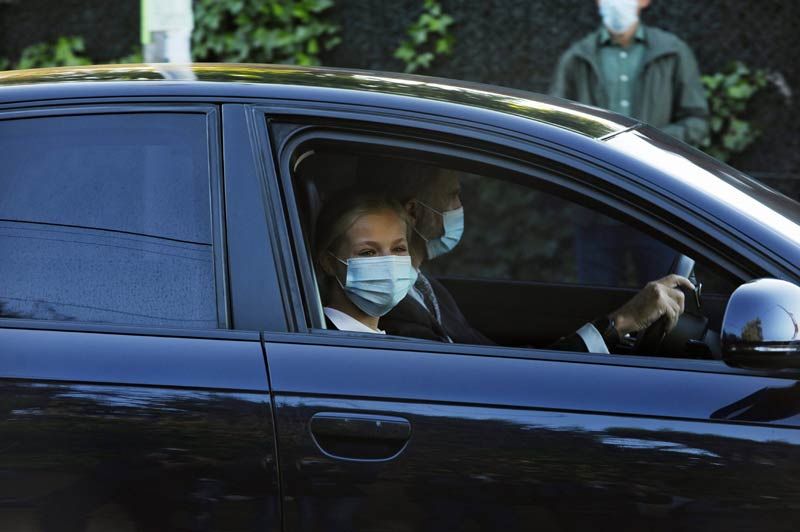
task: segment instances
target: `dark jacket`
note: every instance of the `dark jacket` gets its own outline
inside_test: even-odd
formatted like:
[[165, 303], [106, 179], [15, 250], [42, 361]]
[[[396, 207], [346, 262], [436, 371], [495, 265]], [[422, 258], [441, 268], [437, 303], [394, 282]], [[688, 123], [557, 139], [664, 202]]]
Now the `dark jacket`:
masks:
[[434, 316], [422, 305], [409, 295], [379, 320], [379, 327], [389, 334], [427, 339], [447, 342], [448, 336], [454, 343], [464, 343], [484, 345], [494, 345], [493, 341], [469, 325], [462, 313], [455, 300], [446, 288], [434, 278], [426, 276], [431, 285], [438, 300], [442, 320], [442, 324], [438, 323]]
[[[496, 345], [496, 343], [471, 326], [463, 315], [454, 298], [442, 284], [432, 277], [426, 277], [430, 283], [438, 300], [442, 321], [440, 325], [431, 313], [409, 295], [379, 320], [379, 328], [386, 330], [386, 334], [447, 342], [449, 337], [454, 343], [485, 345]], [[576, 334], [572, 334], [551, 345], [551, 349], [582, 352], [586, 352], [587, 348], [582, 339]]]
[[[635, 81], [636, 93], [633, 103], [632, 116], [692, 145], [698, 146], [708, 134], [708, 106], [695, 57], [688, 45], [673, 34], [653, 27], [645, 27], [647, 48], [641, 69]], [[603, 108], [609, 107], [598, 64], [601, 30], [597, 30], [574, 44], [561, 56], [554, 75], [550, 91], [552, 95]]]

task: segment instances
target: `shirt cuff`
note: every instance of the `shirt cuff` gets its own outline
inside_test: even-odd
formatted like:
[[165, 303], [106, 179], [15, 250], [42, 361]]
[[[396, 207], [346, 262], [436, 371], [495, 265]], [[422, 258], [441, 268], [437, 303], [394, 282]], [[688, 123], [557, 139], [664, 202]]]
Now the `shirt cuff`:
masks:
[[610, 354], [610, 353], [600, 332], [591, 323], [587, 323], [577, 330], [576, 334], [583, 340], [588, 352], [593, 353]]

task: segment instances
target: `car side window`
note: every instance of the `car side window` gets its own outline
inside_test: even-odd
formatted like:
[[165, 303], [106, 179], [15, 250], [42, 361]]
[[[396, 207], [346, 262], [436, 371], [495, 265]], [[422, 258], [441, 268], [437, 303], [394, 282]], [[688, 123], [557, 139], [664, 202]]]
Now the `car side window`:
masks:
[[[335, 303], [345, 310], [350, 306], [343, 298], [333, 302], [337, 284], [354, 301], [357, 285], [345, 288], [343, 279], [357, 278], [338, 264], [324, 264], [330, 254], [318, 245], [327, 241], [333, 221], [319, 213], [345, 211], [348, 200], [364, 194], [395, 199], [414, 227], [408, 235], [408, 253], [418, 266], [416, 279], [406, 297], [381, 316], [373, 328], [397, 336], [456, 343], [534, 347], [548, 347], [569, 336], [589, 322], [624, 305], [643, 285], [666, 276], [679, 253], [663, 242], [597, 208], [584, 207], [572, 191], [550, 188], [546, 181], [470, 161], [392, 151], [383, 153], [343, 143], [339, 148], [330, 144], [302, 145], [289, 159], [300, 224], [311, 260], [317, 262], [314, 284], [322, 297], [308, 300], [311, 323], [322, 325], [321, 309]], [[731, 281], [699, 258], [694, 271], [701, 283], [720, 286], [719, 292], [693, 311], [674, 343], [665, 348], [670, 356], [696, 356], [683, 350], [689, 339], [699, 340], [719, 329]], [[337, 323], [324, 308], [327, 328], [362, 330], [355, 324]], [[623, 339], [615, 353], [630, 354], [635, 347], [632, 338]], [[343, 215], [341, 227], [354, 227], [355, 220]], [[338, 246], [337, 253], [353, 251], [346, 246]], [[352, 236], [354, 250], [360, 237]], [[716, 344], [709, 339], [710, 354]], [[570, 343], [558, 344], [570, 350]]]
[[129, 114], [91, 114], [0, 120], [0, 150], [3, 154], [3, 167], [0, 171], [0, 317], [198, 328], [217, 328], [217, 314], [212, 243], [208, 132], [204, 113], [133, 113]]
[[[465, 231], [460, 246], [428, 266], [433, 274], [445, 276], [637, 289], [667, 274], [677, 252], [665, 243], [623, 222], [559, 196], [508, 181], [460, 172], [461, 197], [469, 212], [469, 231]], [[735, 286], [702, 263], [697, 263], [696, 270], [712, 293], [729, 294]]]
[[[648, 282], [666, 275], [677, 252], [657, 239], [599, 211], [532, 187], [489, 176], [457, 171], [461, 201], [465, 207], [465, 230], [460, 243], [450, 252], [427, 264], [427, 270], [438, 276], [496, 280], [568, 284], [614, 288], [640, 288]], [[301, 161], [299, 168], [319, 167], [310, 172], [319, 176], [314, 183], [314, 197], [325, 198], [339, 188], [356, 187], [370, 189], [369, 176], [361, 175], [364, 157], [344, 154], [318, 153]], [[729, 294], [733, 286], [699, 263], [698, 267], [711, 290]], [[382, 172], [380, 159], [373, 158], [370, 171], [378, 175], [374, 181], [380, 182]], [[434, 166], [418, 165], [431, 175], [438, 171]], [[405, 164], [409, 177], [419, 173], [413, 166]], [[300, 190], [298, 196], [301, 201], [307, 200], [307, 190]], [[314, 205], [301, 205], [305, 211], [314, 213]], [[396, 167], [388, 157], [384, 162], [386, 168]], [[301, 181], [301, 186], [308, 188], [308, 182]]]
[[431, 263], [430, 267], [436, 274], [475, 278], [574, 284], [626, 288], [639, 288], [651, 280], [664, 276], [677, 252], [653, 238], [597, 211], [533, 188], [483, 176], [460, 173], [462, 202], [468, 207], [470, 223], [460, 245], [450, 253]]

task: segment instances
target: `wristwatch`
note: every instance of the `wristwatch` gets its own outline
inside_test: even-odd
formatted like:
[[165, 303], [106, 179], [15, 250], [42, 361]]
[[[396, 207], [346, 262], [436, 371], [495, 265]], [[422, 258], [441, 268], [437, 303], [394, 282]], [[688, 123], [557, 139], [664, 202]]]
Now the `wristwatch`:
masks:
[[619, 344], [620, 340], [620, 336], [616, 328], [616, 325], [614, 319], [607, 316], [603, 316], [592, 321], [592, 324], [602, 336], [607, 347], [612, 348]]

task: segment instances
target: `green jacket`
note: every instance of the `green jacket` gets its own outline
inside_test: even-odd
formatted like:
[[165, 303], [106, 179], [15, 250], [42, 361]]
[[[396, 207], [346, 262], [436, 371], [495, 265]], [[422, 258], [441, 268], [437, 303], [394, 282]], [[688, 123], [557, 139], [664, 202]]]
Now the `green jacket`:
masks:
[[[689, 46], [673, 34], [653, 27], [646, 27], [647, 49], [640, 71], [635, 81], [635, 97], [632, 103], [632, 116], [663, 130], [675, 137], [695, 146], [699, 145], [708, 134], [708, 107], [696, 60]], [[557, 66], [550, 91], [552, 95], [607, 109], [607, 98], [598, 66], [600, 30], [597, 30], [571, 46], [561, 57]]]

